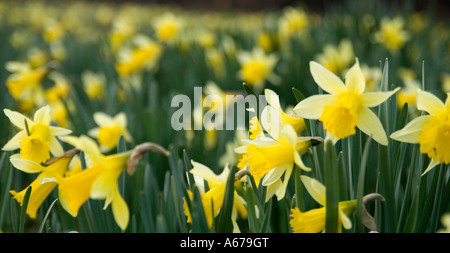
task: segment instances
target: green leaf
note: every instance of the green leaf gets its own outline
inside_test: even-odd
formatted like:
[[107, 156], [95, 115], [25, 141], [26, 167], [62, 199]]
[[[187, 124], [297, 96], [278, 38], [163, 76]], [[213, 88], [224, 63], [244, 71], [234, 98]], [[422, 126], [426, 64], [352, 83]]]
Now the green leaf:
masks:
[[305, 97], [299, 90], [293, 87], [292, 90], [297, 101], [297, 103], [301, 102]]
[[326, 145], [324, 171], [325, 176], [326, 196], [326, 224], [325, 233], [337, 233], [339, 224], [338, 219], [338, 211], [339, 191], [338, 180], [337, 161], [336, 157], [335, 148], [331, 141], [326, 141], [325, 145]]
[[356, 197], [357, 201], [356, 213], [355, 226], [355, 232], [360, 233], [364, 231], [362, 220], [364, 206], [363, 208], [363, 200], [365, 185], [366, 174], [366, 170], [368, 159], [370, 147], [370, 144], [372, 139], [369, 137], [366, 142], [364, 147], [363, 156], [361, 162], [358, 178]]
[[44, 229], [46, 221], [47, 221], [48, 217], [50, 214], [53, 207], [58, 200], [59, 199], [55, 199], [50, 206], [47, 211], [41, 223], [40, 227], [38, 231], [38, 233], [42, 233]]
[[228, 176], [226, 186], [223, 203], [222, 207], [220, 210], [218, 217], [217, 229], [216, 231], [220, 233], [229, 233], [233, 231], [233, 227], [231, 219], [232, 212], [234, 204], [234, 196], [235, 188], [234, 190], [235, 178], [235, 174], [233, 170], [231, 169]]
[[31, 194], [32, 188], [33, 187], [29, 186], [24, 196], [20, 213], [19, 222], [18, 232], [20, 233], [24, 233], [25, 224], [26, 212], [28, 205], [29, 199]]

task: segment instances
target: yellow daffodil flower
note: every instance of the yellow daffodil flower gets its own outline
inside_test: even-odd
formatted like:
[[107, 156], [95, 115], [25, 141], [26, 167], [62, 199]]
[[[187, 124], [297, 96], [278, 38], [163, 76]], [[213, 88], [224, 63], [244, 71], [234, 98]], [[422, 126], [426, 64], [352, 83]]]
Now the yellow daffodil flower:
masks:
[[12, 151], [20, 148], [20, 154], [23, 159], [28, 159], [39, 163], [47, 161], [50, 157], [50, 153], [56, 156], [61, 156], [64, 152], [61, 145], [56, 137], [67, 135], [71, 133], [71, 130], [66, 129], [59, 127], [50, 126], [50, 108], [48, 105], [38, 109], [34, 115], [34, 121], [25, 116], [17, 112], [12, 111], [8, 109], [4, 109], [4, 113], [8, 117], [12, 124], [21, 130], [7, 142], [2, 148], [3, 151]]
[[117, 51], [127, 39], [131, 38], [136, 32], [136, 29], [133, 23], [128, 19], [123, 17], [118, 17], [120, 18], [115, 19], [112, 25], [112, 31], [110, 32], [109, 37], [113, 53], [116, 53]]
[[378, 91], [382, 77], [382, 72], [380, 68], [378, 67], [370, 67], [366, 64], [361, 65], [361, 69], [364, 75], [366, 83], [366, 91]]
[[125, 141], [132, 141], [132, 137], [127, 128], [127, 118], [124, 112], [119, 113], [113, 117], [101, 112], [96, 112], [93, 116], [96, 123], [99, 127], [89, 130], [88, 134], [98, 140], [100, 147], [103, 152], [107, 152], [117, 146], [120, 136], [124, 136]]
[[57, 183], [50, 179], [56, 175], [61, 176], [65, 173], [72, 158], [73, 157], [62, 157], [57, 160], [48, 166], [45, 167], [34, 161], [23, 159], [18, 155], [13, 155], [10, 160], [14, 167], [27, 173], [40, 173], [40, 175], [27, 187], [23, 190], [19, 192], [12, 190], [10, 192], [17, 201], [22, 205], [24, 200], [25, 194], [29, 187], [32, 187], [26, 212], [31, 218], [36, 218], [36, 212], [41, 205], [57, 185]]
[[447, 94], [447, 99], [444, 104], [442, 101], [431, 93], [417, 89], [417, 110], [428, 112], [428, 115], [423, 115], [416, 118], [411, 121], [402, 129], [392, 133], [390, 137], [395, 140], [408, 143], [420, 143], [420, 153], [427, 154], [431, 161], [429, 165], [422, 175], [423, 175], [440, 163], [449, 164], [450, 162], [450, 150], [448, 147], [448, 143], [450, 143], [450, 132], [447, 130], [450, 129], [450, 94]]
[[443, 228], [440, 229], [436, 232], [441, 233], [450, 233], [450, 213], [446, 213], [441, 216], [441, 221], [443, 225]]
[[375, 33], [374, 36], [376, 42], [383, 44], [386, 48], [392, 52], [395, 52], [402, 48], [406, 42], [410, 39], [410, 35], [404, 28], [404, 21], [402, 17], [397, 17], [393, 19], [387, 18], [382, 18], [381, 23], [380, 30]]
[[155, 68], [163, 49], [159, 43], [153, 41], [149, 38], [143, 35], [137, 35], [133, 41], [136, 47], [132, 49], [128, 48], [124, 48], [118, 52], [118, 61], [116, 65], [117, 72], [121, 76], [128, 76], [144, 68], [147, 69], [151, 69]]
[[[205, 215], [209, 228], [212, 226], [213, 218], [217, 216], [222, 206], [225, 193], [228, 176], [231, 171], [227, 164], [220, 175], [216, 175], [211, 169], [202, 164], [192, 161], [193, 169], [189, 172], [194, 175], [195, 183], [197, 185], [201, 195], [201, 198]], [[243, 218], [247, 218], [247, 211], [245, 207], [246, 201], [234, 191], [234, 199], [232, 216], [233, 228], [233, 232], [240, 232], [236, 219], [238, 213]], [[186, 202], [184, 200], [184, 210], [187, 217], [187, 222], [192, 223], [192, 218]], [[209, 190], [205, 193], [204, 180], [207, 182]], [[192, 192], [188, 192], [192, 200]], [[212, 208], [212, 204], [214, 209], [212, 214]]]
[[[326, 221], [326, 190], [325, 186], [315, 179], [305, 176], [301, 176], [301, 179], [306, 189], [313, 199], [323, 207], [310, 210], [306, 212], [301, 212], [297, 207], [292, 209], [291, 210], [291, 216], [290, 225], [294, 233], [317, 233], [322, 231], [325, 229]], [[349, 229], [353, 226], [348, 216], [352, 214], [356, 209], [356, 200], [350, 200], [348, 201], [342, 201], [338, 203], [338, 218], [339, 222], [345, 229]], [[341, 225], [338, 226], [339, 230], [342, 229]]]
[[91, 71], [88, 70], [83, 72], [81, 77], [84, 89], [86, 93], [90, 99], [97, 99], [101, 98], [104, 94], [106, 79], [104, 75], [99, 73], [95, 73]]
[[299, 116], [310, 119], [318, 119], [323, 122], [324, 129], [333, 137], [341, 139], [349, 136], [355, 134], [355, 127], [357, 127], [363, 132], [372, 137], [374, 140], [383, 145], [387, 145], [388, 141], [385, 132], [381, 123], [377, 116], [368, 108], [377, 106], [386, 100], [396, 92], [399, 88], [389, 92], [365, 92], [365, 79], [357, 61], [347, 73], [345, 79], [345, 84], [334, 74], [318, 63], [312, 61], [310, 64], [311, 73], [316, 83], [325, 91], [330, 94], [318, 95], [314, 95], [303, 100], [293, 109]]
[[126, 163], [132, 151], [105, 156], [101, 153], [99, 147], [93, 140], [86, 136], [82, 136], [79, 138], [70, 136], [62, 138], [62, 140], [74, 146], [85, 153], [87, 168], [79, 172], [63, 178], [56, 178], [59, 185], [59, 198], [64, 208], [73, 216], [77, 216], [78, 211], [82, 204], [87, 201], [90, 197], [94, 199], [105, 199], [104, 210], [111, 204], [114, 217], [116, 222], [121, 229], [125, 230], [128, 225], [129, 219], [129, 210], [127, 204], [120, 194], [117, 180], [126, 167]]
[[329, 44], [325, 45], [322, 52], [316, 56], [317, 61], [330, 71], [337, 75], [341, 75], [342, 71], [346, 70], [353, 60], [354, 58], [354, 52], [352, 42], [348, 39], [343, 39], [337, 47], [333, 45]]
[[309, 24], [309, 20], [307, 14], [302, 10], [291, 7], [287, 7], [283, 12], [283, 14], [279, 20], [278, 25], [279, 39], [281, 44], [285, 43], [294, 36], [298, 35], [302, 35], [308, 28]]
[[169, 42], [174, 41], [174, 39], [178, 36], [182, 29], [184, 25], [184, 23], [182, 20], [171, 13], [166, 13], [156, 19], [154, 23], [154, 28], [158, 39], [163, 42]]
[[[284, 197], [287, 185], [293, 169], [294, 164], [306, 171], [312, 170], [303, 164], [299, 152], [305, 153], [311, 145], [308, 141], [299, 140], [293, 127], [289, 124], [283, 124], [277, 110], [268, 105], [263, 112], [271, 110], [271, 114], [270, 126], [266, 129], [270, 135], [268, 137], [263, 133], [258, 134], [255, 139], [246, 141], [246, 145], [241, 146], [235, 149], [235, 152], [242, 155], [238, 165], [240, 169], [247, 167], [258, 185], [262, 179], [262, 185], [267, 187], [266, 202], [275, 194], [279, 200]], [[274, 120], [274, 117], [279, 117], [278, 120]], [[284, 173], [284, 182], [281, 178]]]
[[273, 71], [278, 60], [278, 57], [274, 54], [266, 55], [261, 48], [254, 48], [253, 51], [249, 52], [242, 51], [237, 53], [237, 58], [241, 68], [238, 74], [239, 78], [248, 84], [254, 86], [256, 90], [260, 90], [263, 88], [265, 80], [268, 80], [274, 84], [279, 84], [280, 81], [278, 76], [273, 73]]
[[34, 101], [39, 98], [43, 98], [42, 94], [43, 92], [41, 85], [41, 81], [45, 76], [48, 70], [44, 67], [40, 67], [33, 70], [27, 63], [17, 62], [8, 62], [6, 65], [6, 69], [13, 73], [6, 79], [6, 85], [9, 92], [15, 100], [19, 100], [25, 96], [31, 96], [35, 97]]

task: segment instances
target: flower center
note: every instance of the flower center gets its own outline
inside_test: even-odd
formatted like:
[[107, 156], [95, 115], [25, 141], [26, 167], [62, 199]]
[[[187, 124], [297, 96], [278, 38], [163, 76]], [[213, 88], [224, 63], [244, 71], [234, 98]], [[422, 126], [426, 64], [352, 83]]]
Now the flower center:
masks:
[[249, 144], [247, 147], [247, 157], [245, 158], [248, 166], [250, 167], [250, 173], [255, 176], [255, 182], [262, 178], [267, 173], [272, 169], [285, 164], [293, 164], [294, 160], [294, 148], [289, 144], [288, 140], [284, 139], [280, 139], [277, 144], [268, 146], [257, 146], [253, 144]]
[[429, 121], [424, 126], [421, 133], [418, 138], [418, 141], [420, 145], [420, 151], [427, 154], [431, 158], [436, 161], [439, 161], [446, 164], [450, 164], [450, 150], [449, 146], [450, 140], [450, 111], [445, 111], [441, 113], [434, 116], [430, 117]]
[[117, 125], [113, 125], [115, 126], [108, 127], [104, 127], [100, 128], [98, 136], [98, 140], [101, 145], [108, 148], [112, 148], [116, 146], [119, 140], [120, 136], [124, 134], [124, 133], [123, 129], [119, 126]]
[[290, 224], [294, 233], [317, 233], [322, 231], [325, 229], [326, 213], [326, 207], [314, 209], [306, 212], [300, 212], [297, 208], [292, 210], [291, 218]]
[[355, 127], [358, 123], [358, 111], [361, 105], [360, 95], [352, 92], [345, 92], [338, 95], [338, 102], [333, 105], [329, 105], [325, 106], [322, 114], [319, 120], [323, 122], [325, 129], [330, 133], [341, 139], [351, 135], [355, 134]]
[[40, 124], [34, 124], [30, 129], [30, 135], [21, 141], [20, 150], [21, 158], [31, 160], [39, 163], [47, 161], [50, 157], [49, 153], [50, 149], [49, 145], [50, 141], [49, 140], [50, 134], [48, 126]]
[[262, 62], [256, 61], [254, 61], [247, 64], [242, 67], [242, 77], [248, 84], [253, 85], [260, 82], [264, 81], [266, 77], [267, 73], [267, 68]]

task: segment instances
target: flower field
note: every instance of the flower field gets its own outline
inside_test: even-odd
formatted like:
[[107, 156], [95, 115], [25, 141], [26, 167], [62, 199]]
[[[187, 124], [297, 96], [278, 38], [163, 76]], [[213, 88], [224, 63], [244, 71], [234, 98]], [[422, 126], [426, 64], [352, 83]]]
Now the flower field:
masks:
[[432, 2], [424, 8], [416, 9], [414, 3], [406, 1], [396, 5], [381, 1], [344, 1], [317, 11], [305, 4], [261, 11], [187, 9], [177, 6], [132, 3], [41, 1], [0, 1], [0, 104], [0, 231], [4, 233], [330, 233], [450, 233], [450, 29], [447, 14], [439, 11], [439, 2]]

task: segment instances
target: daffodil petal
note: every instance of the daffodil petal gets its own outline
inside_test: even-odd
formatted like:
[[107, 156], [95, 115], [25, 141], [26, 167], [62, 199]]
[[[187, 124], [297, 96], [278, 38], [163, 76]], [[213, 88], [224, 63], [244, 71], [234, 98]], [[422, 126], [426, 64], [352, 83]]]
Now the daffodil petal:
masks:
[[50, 113], [50, 106], [48, 105], [46, 105], [37, 110], [35, 114], [34, 115], [34, 123], [39, 124], [46, 125], [50, 125], [51, 118]]
[[268, 89], [266, 89], [264, 90], [266, 101], [267, 99], [267, 103], [277, 109], [280, 109], [281, 107], [279, 102], [279, 98], [277, 94], [272, 90]]
[[72, 133], [72, 131], [68, 129], [60, 127], [56, 127], [53, 126], [49, 127], [50, 131], [51, 134], [55, 136], [57, 136], [68, 135]]
[[117, 123], [124, 129], [126, 128], [127, 124], [127, 118], [125, 113], [122, 112], [118, 113], [118, 114], [114, 116], [113, 121]]
[[190, 170], [190, 173], [197, 176], [202, 178], [207, 181], [210, 187], [220, 182], [217, 180], [217, 176], [211, 169], [204, 165], [195, 161], [191, 160], [191, 164], [193, 165], [193, 169]]
[[325, 106], [328, 105], [335, 104], [337, 101], [337, 96], [335, 95], [327, 94], [325, 95], [314, 95], [307, 98], [306, 98], [296, 105], [293, 110], [298, 116], [309, 119], [319, 119], [322, 114], [323, 111]]
[[33, 125], [33, 121], [27, 117], [23, 115], [18, 112], [12, 111], [8, 109], [5, 109], [3, 110], [5, 114], [9, 119], [13, 125], [14, 125], [20, 129], [24, 130], [25, 128], [25, 120], [27, 120], [27, 123], [30, 128], [32, 123]]
[[125, 201], [122, 197], [117, 189], [114, 195], [114, 197], [112, 201], [112, 209], [114, 217], [115, 220], [118, 226], [123, 230], [127, 228], [129, 221], [129, 210], [127, 205]]
[[28, 136], [25, 130], [22, 130], [12, 137], [2, 148], [3, 151], [10, 151], [15, 150], [19, 148], [21, 144], [20, 142], [25, 138]]
[[50, 151], [54, 157], [55, 156], [58, 157], [58, 156], [62, 156], [64, 154], [64, 150], [62, 146], [58, 140], [54, 137], [52, 137], [54, 136], [50, 137], [50, 141], [49, 145]]
[[339, 210], [339, 217], [341, 221], [344, 228], [348, 230], [351, 229], [352, 225], [351, 221], [347, 215], [345, 215], [345, 213], [341, 210]]
[[428, 121], [431, 116], [432, 115], [423, 115], [425, 116], [420, 116], [414, 119], [410, 122], [402, 129], [395, 132], [390, 135], [390, 138], [402, 142], [411, 143], [413, 144], [418, 143], [418, 138], [422, 131], [423, 127]]
[[350, 69], [346, 74], [345, 78], [345, 82], [348, 90], [354, 92], [358, 94], [362, 94], [364, 92], [365, 88], [365, 78], [363, 73], [360, 68], [358, 60], [356, 60], [356, 62]]
[[361, 95], [362, 105], [366, 106], [367, 107], [374, 107], [379, 105], [385, 101], [394, 94], [401, 88], [398, 87], [392, 91], [386, 92], [368, 92], [364, 93]]
[[45, 168], [39, 164], [31, 160], [23, 159], [20, 158], [20, 155], [14, 155], [10, 157], [10, 161], [13, 166], [17, 169], [22, 171], [26, 173], [37, 173], [42, 172]]
[[311, 171], [311, 168], [307, 167], [303, 162], [300, 155], [298, 155], [300, 154], [295, 152], [294, 155], [294, 161], [297, 166], [305, 171]]
[[268, 185], [266, 189], [266, 193], [265, 202], [268, 202], [276, 193], [279, 196], [277, 193], [282, 185], [281, 178], [274, 183], [270, 185]]
[[301, 179], [304, 185], [308, 192], [314, 200], [318, 203], [323, 206], [325, 206], [326, 202], [326, 189], [324, 185], [317, 180], [309, 177], [307, 176], [301, 176]]
[[93, 163], [101, 163], [102, 157], [102, 155], [98, 146], [93, 140], [86, 136], [81, 136], [79, 140], [79, 144], [78, 148], [84, 152], [86, 153], [86, 154]]
[[431, 161], [428, 166], [426, 170], [422, 173], [422, 177], [424, 175], [432, 169], [439, 164], [440, 164], [440, 161], [437, 161], [433, 159], [431, 159]]
[[108, 115], [102, 112], [96, 112], [95, 114], [94, 112], [93, 118], [96, 124], [101, 127], [104, 126], [106, 126], [114, 124], [114, 122], [112, 118]]
[[438, 114], [441, 111], [445, 109], [445, 106], [443, 102], [438, 98], [431, 93], [429, 92], [418, 89], [417, 92], [417, 108], [422, 111], [425, 111], [432, 115]]
[[312, 61], [310, 63], [310, 70], [314, 80], [323, 90], [331, 94], [338, 94], [342, 92], [345, 92], [347, 89], [341, 79], [323, 66], [316, 62]]
[[267, 173], [264, 177], [262, 183], [262, 185], [267, 186], [272, 184], [279, 180], [285, 171], [289, 168], [289, 164], [287, 164], [274, 168]]
[[388, 140], [386, 136], [386, 134], [382, 125], [380, 121], [373, 111], [372, 111], [368, 108], [363, 106], [360, 109], [358, 117], [358, 122], [359, 120], [357, 127], [363, 132], [369, 136], [377, 142], [384, 146], [388, 145]]

